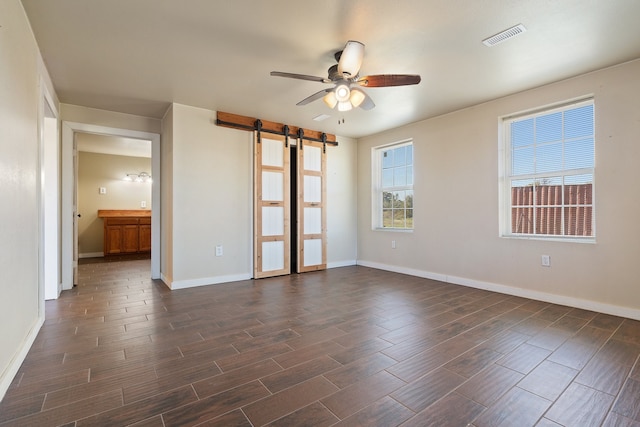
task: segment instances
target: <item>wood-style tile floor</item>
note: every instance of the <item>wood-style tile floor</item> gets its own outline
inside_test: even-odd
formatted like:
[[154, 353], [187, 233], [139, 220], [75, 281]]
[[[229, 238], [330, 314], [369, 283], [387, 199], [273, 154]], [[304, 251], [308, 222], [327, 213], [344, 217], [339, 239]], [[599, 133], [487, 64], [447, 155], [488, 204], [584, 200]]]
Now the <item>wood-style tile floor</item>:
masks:
[[46, 303], [46, 322], [0, 407], [0, 426], [36, 426], [380, 426], [640, 426], [640, 322], [592, 312], [361, 267], [348, 267], [299, 275], [170, 291], [162, 283], [150, 280], [149, 260], [81, 264], [79, 286]]

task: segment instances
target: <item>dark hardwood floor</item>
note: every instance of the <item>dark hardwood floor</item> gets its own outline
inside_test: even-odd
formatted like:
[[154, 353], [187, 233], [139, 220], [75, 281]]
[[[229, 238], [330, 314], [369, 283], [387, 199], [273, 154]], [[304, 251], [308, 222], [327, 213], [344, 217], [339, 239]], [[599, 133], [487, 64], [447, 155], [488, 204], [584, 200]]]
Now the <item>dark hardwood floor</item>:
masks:
[[149, 260], [139, 260], [81, 264], [79, 286], [46, 303], [46, 321], [15, 380], [0, 405], [0, 426], [304, 426], [581, 426], [640, 426], [640, 322], [632, 320], [362, 267], [344, 267], [321, 272], [171, 291], [159, 282], [151, 281]]

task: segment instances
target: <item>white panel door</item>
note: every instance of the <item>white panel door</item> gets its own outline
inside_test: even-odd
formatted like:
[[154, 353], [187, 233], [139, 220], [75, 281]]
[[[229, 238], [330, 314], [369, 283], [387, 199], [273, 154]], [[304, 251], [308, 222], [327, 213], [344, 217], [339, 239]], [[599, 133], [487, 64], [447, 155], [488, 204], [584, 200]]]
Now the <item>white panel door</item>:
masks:
[[290, 150], [286, 145], [284, 136], [262, 134], [260, 138], [256, 132], [254, 143], [254, 169], [255, 173], [254, 192], [254, 204], [255, 208], [254, 221], [254, 278], [260, 278], [290, 274]]
[[326, 153], [322, 142], [298, 141], [298, 179], [297, 211], [298, 217], [298, 240], [297, 269], [298, 273], [326, 269]]

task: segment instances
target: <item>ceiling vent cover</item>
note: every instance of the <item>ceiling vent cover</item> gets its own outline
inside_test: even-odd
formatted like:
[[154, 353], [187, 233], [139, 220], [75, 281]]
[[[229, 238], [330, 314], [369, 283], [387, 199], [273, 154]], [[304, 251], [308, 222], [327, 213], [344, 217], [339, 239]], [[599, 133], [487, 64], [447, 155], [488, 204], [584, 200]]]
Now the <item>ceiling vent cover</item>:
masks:
[[522, 33], [526, 32], [526, 28], [521, 24], [515, 26], [507, 29], [484, 40], [483, 39], [483, 44], [490, 47], [494, 46], [510, 39]]

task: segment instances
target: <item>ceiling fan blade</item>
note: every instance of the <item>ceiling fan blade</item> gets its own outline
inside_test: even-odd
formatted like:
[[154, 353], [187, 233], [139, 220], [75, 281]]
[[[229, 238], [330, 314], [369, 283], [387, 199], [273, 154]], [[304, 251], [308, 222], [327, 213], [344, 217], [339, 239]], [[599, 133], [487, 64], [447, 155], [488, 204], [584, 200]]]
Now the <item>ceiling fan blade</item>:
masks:
[[372, 109], [375, 107], [375, 103], [373, 101], [367, 94], [363, 92], [365, 96], [365, 98], [363, 102], [358, 106], [364, 110], [368, 110], [367, 111]]
[[357, 41], [350, 40], [346, 44], [340, 56], [338, 63], [338, 72], [343, 76], [346, 74], [348, 78], [352, 78], [358, 75], [361, 66], [364, 53], [364, 44]]
[[394, 74], [389, 74], [385, 75], [375, 75], [365, 76], [358, 79], [357, 82], [360, 86], [369, 87], [384, 87], [395, 86], [412, 85], [420, 83], [421, 79], [420, 75]]
[[301, 106], [306, 105], [316, 100], [321, 98], [334, 89], [332, 88], [328, 88], [330, 89], [325, 89], [317, 92], [311, 95], [297, 103], [296, 105]]
[[331, 80], [321, 77], [307, 75], [275, 71], [273, 71], [269, 74], [272, 76], [276, 76], [296, 79], [312, 81], [324, 83], [331, 83]]
[[365, 110], [370, 110], [375, 107], [375, 105], [371, 98], [362, 90], [356, 87], [351, 88], [350, 99], [351, 104], [355, 107], [359, 107]]

